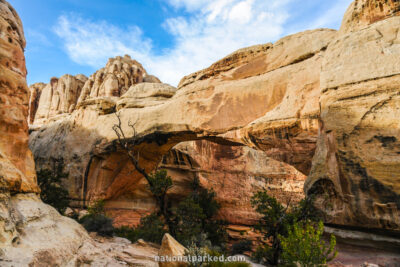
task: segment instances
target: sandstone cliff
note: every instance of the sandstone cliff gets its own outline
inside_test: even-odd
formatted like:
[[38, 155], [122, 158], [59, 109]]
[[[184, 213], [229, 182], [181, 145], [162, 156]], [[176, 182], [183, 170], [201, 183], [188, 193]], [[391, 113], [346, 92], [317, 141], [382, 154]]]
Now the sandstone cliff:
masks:
[[[340, 32], [324, 29], [303, 32], [283, 38], [275, 43], [250, 47], [235, 52], [205, 69], [183, 78], [178, 89], [159, 83], [142, 84], [141, 77], [128, 84], [115, 73], [122, 72], [122, 78], [127, 73], [124, 68], [114, 67], [111, 59], [106, 68], [116, 69], [108, 83], [100, 77], [98, 84], [108, 84], [107, 89], [102, 85], [95, 85], [97, 77], [109, 72], [103, 69], [92, 76], [90, 89], [83, 89], [77, 106], [70, 115], [49, 121], [31, 133], [30, 143], [38, 168], [49, 167], [54, 160], [64, 160], [70, 179], [65, 183], [76, 205], [86, 205], [89, 200], [103, 198], [108, 199], [108, 207], [116, 210], [122, 207], [125, 211], [114, 215], [122, 221], [136, 221], [140, 215], [151, 210], [154, 205], [144, 187], [144, 182], [128, 160], [127, 156], [117, 147], [112, 127], [117, 121], [114, 110], [120, 113], [127, 135], [133, 134], [127, 124], [129, 120], [136, 122], [136, 130], [142, 142], [136, 149], [141, 156], [141, 163], [149, 172], [158, 167], [165, 154], [163, 166], [173, 173], [176, 181], [184, 186], [183, 179], [191, 174], [202, 176], [203, 183], [218, 189], [220, 199], [226, 207], [221, 214], [233, 222], [230, 200], [251, 196], [251, 191], [237, 189], [236, 195], [227, 196], [221, 185], [225, 178], [230, 179], [229, 186], [237, 187], [240, 182], [252, 183], [256, 173], [262, 173], [259, 186], [268, 186], [270, 177], [281, 166], [281, 175], [286, 179], [282, 186], [296, 173], [294, 181], [301, 181], [301, 177], [308, 176], [305, 186], [307, 194], [317, 196], [317, 206], [324, 212], [326, 222], [348, 226], [400, 231], [399, 212], [399, 132], [398, 115], [399, 33], [398, 1], [358, 0], [347, 10]], [[197, 162], [199, 166], [167, 166], [174, 156], [171, 152]], [[240, 177], [234, 175], [225, 167], [237, 163], [241, 168]], [[247, 212], [248, 205], [238, 202], [239, 212]], [[281, 178], [272, 179], [273, 188], [279, 188]], [[145, 73], [140, 64], [132, 63], [141, 73]], [[140, 206], [143, 213], [133, 212]], [[211, 163], [203, 158], [216, 159]], [[214, 147], [208, 150], [199, 147]], [[181, 144], [188, 141], [197, 141], [192, 143]]]
[[326, 212], [328, 222], [338, 224], [374, 228], [400, 230], [400, 156], [400, 133], [399, 129], [400, 101], [399, 89], [400, 81], [400, 67], [398, 60], [400, 53], [400, 38], [399, 34], [400, 16], [396, 16], [372, 24], [352, 33], [338, 36], [328, 47], [322, 64], [321, 83], [321, 113], [320, 134], [318, 140], [317, 151], [313, 161], [313, 166], [305, 188], [307, 192], [318, 196], [319, 207]]
[[[158, 251], [147, 249], [146, 252], [124, 240], [96, 241], [91, 238], [81, 225], [69, 218], [61, 216], [55, 209], [43, 203], [37, 195], [39, 191], [36, 181], [35, 166], [32, 155], [28, 147], [28, 88], [26, 82], [26, 71], [24, 54], [25, 42], [21, 21], [14, 9], [5, 0], [0, 0], [0, 61], [0, 209], [0, 266], [91, 266], [125, 266], [129, 264], [144, 264], [148, 266], [157, 266], [151, 258]], [[43, 87], [40, 85], [31, 90], [31, 110], [35, 110], [35, 104]], [[64, 103], [62, 99], [58, 98], [59, 103]]]
[[[205, 70], [182, 80], [182, 85], [178, 90], [168, 85], [158, 83], [141, 83], [134, 85], [120, 98], [102, 97], [87, 98], [71, 115], [49, 122], [39, 129], [31, 133], [31, 145], [38, 168], [51, 167], [53, 159], [65, 162], [70, 176], [66, 184], [76, 206], [87, 205], [89, 201], [101, 198], [108, 200], [107, 206], [118, 222], [136, 223], [141, 215], [152, 210], [155, 205], [145, 187], [145, 182], [135, 170], [124, 153], [115, 146], [115, 134], [111, 128], [117, 121], [113, 110], [118, 110], [126, 127], [129, 120], [136, 121], [137, 130], [143, 141], [138, 150], [141, 156], [141, 163], [149, 172], [157, 167], [163, 156], [178, 143], [191, 140], [206, 139], [205, 144], [213, 149], [191, 150], [189, 157], [194, 161], [199, 160], [198, 170], [193, 169], [178, 176], [175, 171], [174, 177], [177, 182], [190, 173], [208, 173], [203, 184], [215, 189], [223, 204], [221, 216], [234, 225], [250, 225], [254, 223], [255, 215], [250, 206], [250, 197], [256, 190], [270, 185], [272, 192], [283, 192], [282, 200], [293, 194], [298, 200], [305, 176], [309, 172], [317, 138], [318, 121], [319, 73], [324, 52], [329, 42], [336, 35], [334, 30], [314, 30], [287, 37], [274, 44], [253, 47], [236, 52]], [[238, 164], [236, 172], [228, 171], [231, 164]], [[187, 189], [173, 194], [184, 196]], [[215, 164], [207, 163], [207, 158], [215, 159]], [[235, 194], [229, 194], [228, 190], [235, 190]], [[252, 187], [253, 181], [259, 185]], [[186, 176], [186, 188], [189, 181]], [[104, 112], [104, 105], [109, 112]], [[289, 188], [293, 185], [293, 193]]]

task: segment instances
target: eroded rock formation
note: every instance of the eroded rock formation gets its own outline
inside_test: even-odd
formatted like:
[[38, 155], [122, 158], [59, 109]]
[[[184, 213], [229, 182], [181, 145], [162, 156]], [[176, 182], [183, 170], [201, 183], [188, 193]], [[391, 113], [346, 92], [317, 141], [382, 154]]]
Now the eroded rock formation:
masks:
[[46, 85], [45, 83], [36, 83], [30, 86], [29, 87], [29, 100], [28, 113], [29, 111], [28, 118], [28, 124], [33, 124], [37, 110], [38, 110], [41, 94]]
[[[317, 205], [325, 213], [327, 222], [350, 226], [400, 230], [399, 213], [399, 134], [398, 115], [399, 33], [398, 1], [363, 0], [354, 2], [347, 12], [340, 32], [325, 29], [303, 32], [283, 38], [275, 43], [250, 47], [235, 52], [206, 69], [183, 78], [177, 90], [152, 78], [145, 85], [147, 75], [127, 85], [126, 79], [115, 78], [118, 72], [126, 73], [125, 68], [115, 67], [110, 61], [106, 68], [115, 69], [109, 82], [104, 82], [105, 69], [92, 76], [86, 84], [76, 108], [70, 115], [50, 121], [32, 132], [30, 142], [38, 168], [50, 167], [53, 160], [65, 162], [70, 177], [66, 184], [76, 205], [86, 205], [88, 200], [102, 198], [108, 199], [108, 207], [117, 211], [118, 207], [134, 210], [136, 206], [148, 211], [154, 207], [143, 180], [117, 145], [112, 127], [117, 121], [114, 111], [118, 111], [121, 116], [127, 136], [134, 134], [127, 124], [129, 120], [135, 122], [137, 132], [142, 141], [135, 152], [140, 153], [141, 164], [149, 171], [156, 169], [165, 154], [176, 152], [200, 163], [198, 167], [186, 167], [189, 174], [202, 176], [203, 184], [218, 188], [224, 178], [233, 179], [234, 175], [226, 169], [228, 165], [218, 153], [229, 147], [237, 157], [230, 162], [246, 161], [241, 167], [246, 168], [242, 180], [253, 183], [253, 172], [262, 170], [263, 178], [260, 186], [268, 186], [268, 176], [282, 166], [282, 175], [288, 180], [295, 171], [297, 178], [307, 174], [306, 193], [317, 196]], [[221, 201], [227, 206], [222, 215], [231, 220], [229, 199], [243, 198], [239, 189], [236, 195], [229, 196], [220, 188]], [[132, 223], [145, 213], [118, 211], [115, 218]], [[253, 169], [248, 165], [263, 162], [250, 156], [258, 153], [264, 159], [272, 162], [268, 169], [260, 165]], [[180, 174], [174, 174], [178, 182], [189, 175], [176, 166], [169, 169], [171, 173], [178, 170]], [[136, 62], [137, 74], [145, 72]], [[187, 141], [197, 141], [190, 145], [176, 144]], [[210, 150], [195, 150], [202, 146], [214, 148]], [[214, 164], [201, 157], [216, 159]], [[230, 173], [226, 178], [221, 176], [223, 172]], [[238, 181], [232, 181], [231, 186], [237, 186]], [[279, 177], [272, 182], [279, 185]], [[247, 203], [242, 210], [246, 214]]]
[[343, 225], [400, 230], [400, 140], [400, 125], [399, 121], [400, 111], [400, 66], [397, 59], [400, 55], [400, 38], [399, 33], [400, 17], [396, 16], [375, 23], [351, 34], [338, 36], [328, 47], [323, 61], [321, 77], [321, 120], [317, 151], [313, 161], [313, 167], [306, 185], [307, 193], [319, 196], [319, 207], [326, 212], [328, 222]]
[[[207, 139], [207, 147], [213, 147], [210, 142], [220, 143], [211, 150], [192, 150], [190, 157], [199, 161], [199, 173], [210, 172], [210, 178], [204, 179], [204, 184], [217, 190], [225, 206], [220, 216], [227, 219], [233, 225], [250, 225], [254, 223], [255, 215], [250, 206], [249, 199], [256, 190], [268, 185], [285, 193], [282, 200], [292, 193], [288, 188], [284, 189], [283, 177], [290, 181], [295, 179], [293, 191], [298, 199], [305, 175], [309, 172], [317, 138], [319, 107], [319, 74], [324, 50], [336, 32], [332, 30], [314, 30], [287, 37], [274, 44], [264, 45], [240, 50], [203, 71], [184, 79], [180, 84], [186, 84], [177, 90], [169, 85], [153, 83], [141, 83], [134, 85], [120, 98], [104, 97], [88, 98], [69, 116], [48, 123], [31, 134], [31, 146], [39, 168], [51, 167], [53, 160], [64, 161], [70, 176], [66, 184], [76, 205], [87, 205], [89, 201], [102, 198], [108, 200], [107, 206], [112, 212], [117, 222], [135, 223], [144, 214], [154, 209], [154, 202], [145, 187], [146, 183], [134, 169], [126, 155], [116, 147], [116, 136], [111, 127], [117, 122], [113, 109], [120, 113], [127, 135], [133, 134], [127, 126], [128, 121], [136, 122], [136, 129], [143, 142], [138, 148], [142, 165], [149, 171], [156, 168], [164, 155], [178, 143], [190, 140]], [[244, 169], [236, 174], [223, 174], [233, 162]], [[223, 188], [224, 178], [229, 180], [231, 190], [238, 191], [233, 195]], [[215, 159], [220, 165], [207, 163], [206, 157]], [[247, 188], [253, 181], [259, 185], [252, 188]], [[260, 151], [251, 150], [239, 146], [244, 145]], [[200, 153], [204, 159], [198, 159], [195, 153]], [[176, 175], [177, 182], [183, 178]], [[227, 156], [225, 163], [220, 160]], [[103, 106], [110, 112], [104, 112]]]
[[[264, 188], [268, 188], [271, 194], [284, 203], [297, 203], [303, 196], [303, 187], [306, 176], [288, 164], [267, 157], [264, 152], [246, 147], [222, 145], [203, 140], [180, 143], [167, 153], [163, 158], [159, 168], [166, 169], [169, 175], [173, 178], [174, 186], [169, 192], [169, 199], [175, 204], [184, 199], [191, 191], [191, 185], [194, 179], [198, 178], [202, 186], [216, 192], [216, 198], [221, 207], [218, 218], [226, 221], [230, 224], [229, 229], [233, 238], [241, 232], [251, 231], [251, 226], [256, 223], [258, 216], [251, 207], [250, 198], [256, 192]], [[97, 179], [89, 179], [87, 187], [87, 200], [99, 199], [106, 195], [108, 211], [113, 217], [116, 225], [137, 225], [141, 216], [156, 208], [153, 198], [148, 191], [146, 182], [142, 180], [132, 185], [130, 177], [120, 174], [118, 178], [123, 185], [118, 186], [118, 190], [124, 189], [120, 192], [111, 188], [118, 184], [102, 180], [107, 177], [106, 170], [100, 170]], [[107, 192], [113, 192], [107, 197]], [[122, 171], [126, 175], [130, 172]]]
[[350, 6], [344, 15], [343, 22], [341, 27], [340, 32], [344, 34], [352, 32], [357, 31], [366, 27], [371, 24], [400, 14], [400, 2], [396, 0], [355, 0]]
[[125, 55], [124, 57], [111, 58], [108, 62], [105, 67], [99, 70], [90, 77], [85, 85], [84, 85], [81, 96], [79, 97], [78, 104], [79, 104], [87, 99], [99, 97], [118, 97], [124, 94], [132, 85], [143, 82], [147, 74], [142, 65], [136, 61], [131, 59], [129, 55]]
[[123, 266], [130, 264], [150, 264], [156, 265], [150, 258], [158, 252], [153, 250], [152, 254], [142, 252], [134, 246], [120, 241], [99, 242], [92, 239], [80, 224], [69, 218], [61, 216], [55, 209], [43, 203], [38, 196], [39, 189], [36, 182], [35, 166], [32, 155], [28, 147], [28, 88], [26, 82], [26, 71], [24, 53], [25, 41], [21, 21], [14, 9], [5, 0], [0, 0], [0, 125], [0, 265], [5, 267], [34, 266]]
[[[31, 97], [34, 97], [36, 92], [40, 90], [39, 100], [37, 106], [33, 103], [37, 103], [37, 99], [31, 98], [30, 102], [34, 104], [30, 106], [29, 114], [35, 114], [32, 124], [41, 124], [49, 119], [61, 114], [66, 114], [72, 112], [75, 108], [83, 86], [87, 79], [87, 77], [81, 74], [76, 76], [68, 75], [63, 75], [62, 77], [58, 78], [53, 77], [48, 84], [44, 86], [41, 90], [42, 84], [35, 84], [30, 87], [30, 91], [33, 92]], [[36, 112], [33, 111], [36, 107]]]

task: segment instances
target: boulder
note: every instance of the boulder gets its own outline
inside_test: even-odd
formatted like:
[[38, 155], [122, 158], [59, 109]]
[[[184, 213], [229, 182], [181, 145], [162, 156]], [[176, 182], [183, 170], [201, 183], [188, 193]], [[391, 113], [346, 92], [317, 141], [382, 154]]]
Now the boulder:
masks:
[[159, 264], [160, 267], [181, 267], [188, 266], [187, 262], [177, 261], [178, 260], [172, 261], [173, 257], [177, 257], [174, 259], [178, 259], [179, 256], [184, 256], [187, 250], [187, 249], [174, 239], [171, 235], [167, 233], [163, 236], [162, 242], [158, 255], [160, 259]]

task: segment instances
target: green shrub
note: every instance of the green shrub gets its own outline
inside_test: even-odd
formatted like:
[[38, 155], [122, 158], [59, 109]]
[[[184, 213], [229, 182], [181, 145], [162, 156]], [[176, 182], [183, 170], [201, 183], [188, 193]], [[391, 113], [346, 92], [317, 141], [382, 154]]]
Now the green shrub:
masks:
[[142, 218], [140, 223], [138, 227], [134, 228], [135, 227], [129, 227], [125, 226], [118, 228], [116, 228], [114, 232], [117, 236], [129, 239], [133, 243], [140, 239], [150, 242], [160, 244], [165, 233], [167, 233], [165, 225], [163, 221], [155, 213], [148, 216]]
[[104, 200], [98, 200], [92, 205], [88, 207], [89, 214], [80, 219], [79, 221], [84, 227], [88, 232], [96, 232], [102, 236], [108, 236], [108, 237], [112, 236], [114, 232], [113, 221], [112, 219], [106, 216], [104, 208]]
[[146, 241], [161, 244], [162, 239], [165, 233], [167, 233], [166, 229], [165, 224], [157, 215], [157, 214], [154, 213], [141, 219], [141, 222], [138, 228], [138, 237]]
[[282, 246], [283, 250], [281, 259], [283, 263], [289, 266], [296, 266], [296, 264], [304, 267], [325, 266], [327, 262], [331, 261], [336, 257], [337, 253], [335, 249], [336, 241], [335, 236], [331, 234], [329, 245], [322, 238], [324, 226], [321, 220], [318, 224], [308, 221], [298, 223], [294, 223], [290, 228], [287, 237], [280, 236]]
[[94, 203], [94, 204], [89, 206], [88, 209], [88, 213], [92, 215], [105, 214], [105, 208], [104, 210], [105, 202], [104, 200], [99, 200], [95, 202]]
[[[255, 209], [261, 216], [261, 218], [258, 224], [255, 228], [264, 234], [264, 238], [270, 241], [271, 245], [261, 248], [257, 253], [259, 258], [261, 258], [266, 262], [273, 265], [277, 265], [281, 259], [282, 247], [280, 239], [288, 236], [288, 231], [293, 224], [300, 221], [315, 221], [318, 219], [318, 215], [315, 211], [312, 197], [301, 201], [296, 207], [289, 207], [289, 203], [285, 207], [273, 197], [269, 196], [267, 191], [265, 190], [256, 193], [252, 198], [252, 204]], [[264, 255], [261, 257], [262, 251], [264, 251]]]
[[256, 262], [257, 263], [263, 264], [268, 261], [266, 260], [272, 257], [272, 255], [270, 255], [271, 249], [269, 246], [264, 245], [262, 246], [257, 247], [256, 251], [252, 253], [252, 260]]
[[52, 206], [58, 210], [61, 214], [65, 214], [64, 213], [69, 204], [69, 196], [68, 191], [61, 186], [62, 179], [68, 178], [68, 173], [63, 173], [63, 166], [61, 162], [57, 167], [55, 167], [53, 171], [46, 169], [41, 170], [37, 172], [37, 178], [38, 184], [41, 190], [40, 196], [43, 202]]
[[172, 188], [173, 184], [172, 178], [168, 175], [166, 170], [159, 170], [147, 176], [148, 186], [149, 190], [153, 195], [157, 203], [159, 210], [159, 214], [164, 216], [166, 221], [169, 221], [169, 217], [168, 206], [169, 205], [167, 197], [167, 193], [170, 188]]
[[203, 221], [205, 218], [203, 211], [199, 204], [195, 202], [193, 198], [189, 197], [183, 201], [179, 203], [179, 204], [176, 210], [176, 221], [178, 222], [175, 227], [176, 238], [179, 242], [185, 246], [188, 246], [193, 238], [201, 234], [203, 229]]
[[117, 236], [125, 238], [129, 240], [133, 243], [134, 243], [141, 238], [139, 236], [139, 231], [133, 227], [125, 226], [121, 226], [123, 227], [115, 228], [114, 230], [114, 234]]
[[176, 239], [184, 245], [188, 246], [191, 240], [202, 233], [205, 233], [213, 245], [223, 247], [225, 244], [227, 238], [227, 234], [225, 228], [226, 223], [219, 220], [215, 220], [215, 216], [217, 215], [220, 206], [215, 199], [216, 195], [214, 191], [203, 188], [200, 184], [198, 178], [195, 178], [192, 184], [192, 192], [186, 199], [179, 203], [174, 213], [175, 215], [174, 221], [175, 223], [171, 230]]
[[89, 214], [80, 219], [81, 223], [88, 232], [97, 232], [99, 235], [104, 236], [109, 236], [107, 237], [113, 236], [114, 231], [113, 224], [113, 220], [110, 218], [102, 214]]
[[236, 243], [232, 245], [231, 252], [232, 255], [241, 254], [245, 253], [243, 252], [248, 252], [252, 250], [252, 241], [248, 240], [243, 240], [241, 241]]

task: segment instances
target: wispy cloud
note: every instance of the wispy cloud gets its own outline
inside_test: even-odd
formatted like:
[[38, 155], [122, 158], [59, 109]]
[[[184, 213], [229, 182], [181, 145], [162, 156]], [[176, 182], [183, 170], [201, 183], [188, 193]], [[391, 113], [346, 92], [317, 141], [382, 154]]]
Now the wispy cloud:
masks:
[[278, 0], [264, 1], [266, 0], [166, 0], [168, 4], [177, 9], [185, 9], [191, 16], [168, 18], [163, 25], [164, 29], [170, 33], [175, 42], [174, 48], [164, 50], [161, 54], [151, 48], [151, 40], [147, 39], [139, 28], [135, 26], [125, 29], [116, 26], [106, 21], [92, 21], [81, 17], [75, 14], [64, 15], [60, 17], [55, 28], [56, 34], [63, 39], [65, 49], [69, 56], [74, 62], [99, 68], [103, 66], [108, 58], [117, 55], [129, 54], [143, 64], [149, 72], [159, 77], [162, 81], [176, 85], [183, 76], [206, 67], [218, 59], [237, 49], [247, 46], [266, 42], [277, 39], [283, 32], [283, 25], [288, 15], [285, 10], [286, 1]]
[[[154, 51], [152, 43], [137, 26], [122, 28], [105, 21], [92, 21], [73, 14], [61, 16], [55, 28], [56, 34], [64, 40], [66, 52], [73, 61], [83, 65], [88, 65], [98, 68], [103, 67], [108, 58], [119, 55], [129, 54], [143, 64], [149, 73], [156, 75], [164, 82], [176, 85], [183, 76], [206, 67], [215, 61], [237, 49], [247, 46], [273, 41], [285, 34], [284, 26], [290, 14], [288, 14], [289, 6], [295, 0], [164, 0], [166, 4], [175, 9], [185, 11], [185, 16], [177, 16], [166, 19], [162, 26], [172, 37], [175, 45], [171, 48], [163, 51]], [[336, 16], [342, 16], [347, 2], [352, 0], [339, 0], [340, 3], [333, 5], [332, 9], [318, 18], [313, 23], [315, 27], [324, 26]]]
[[125, 54], [129, 54], [133, 57], [137, 57], [142, 54], [149, 54], [151, 47], [151, 41], [143, 37], [142, 32], [139, 27], [134, 26], [124, 29], [115, 26], [105, 21], [94, 22], [84, 19], [78, 15], [74, 14], [64, 15], [59, 17], [58, 22], [54, 29], [57, 35], [63, 39], [66, 51], [72, 60], [78, 64], [87, 65], [98, 68], [104, 64], [107, 58]]

